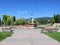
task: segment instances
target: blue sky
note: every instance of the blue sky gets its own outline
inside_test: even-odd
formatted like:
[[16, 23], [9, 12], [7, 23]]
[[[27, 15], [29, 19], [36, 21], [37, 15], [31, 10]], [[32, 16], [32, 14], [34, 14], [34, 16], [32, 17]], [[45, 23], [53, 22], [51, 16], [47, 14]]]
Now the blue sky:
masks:
[[51, 17], [55, 14], [60, 14], [60, 0], [0, 0], [0, 16], [1, 18], [3, 14], [7, 14], [11, 16], [16, 16], [16, 18], [30, 18], [32, 13], [34, 18], [41, 17]]

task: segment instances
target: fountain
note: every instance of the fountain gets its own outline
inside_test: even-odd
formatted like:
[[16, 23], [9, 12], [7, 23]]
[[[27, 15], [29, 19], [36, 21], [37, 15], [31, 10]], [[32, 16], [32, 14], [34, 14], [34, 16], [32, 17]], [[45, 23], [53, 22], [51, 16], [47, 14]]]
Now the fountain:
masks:
[[35, 21], [34, 18], [31, 18], [29, 22], [28, 20], [28, 27], [32, 29], [36, 28], [37, 24], [33, 22]]

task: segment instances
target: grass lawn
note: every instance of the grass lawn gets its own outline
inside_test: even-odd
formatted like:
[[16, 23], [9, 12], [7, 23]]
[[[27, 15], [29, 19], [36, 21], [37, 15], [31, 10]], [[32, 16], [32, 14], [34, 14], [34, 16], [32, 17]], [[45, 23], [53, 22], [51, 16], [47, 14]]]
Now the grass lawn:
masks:
[[12, 32], [0, 32], [0, 41], [4, 40], [5, 38], [11, 36], [12, 34]]
[[45, 34], [51, 37], [60, 42], [60, 32], [45, 32]]

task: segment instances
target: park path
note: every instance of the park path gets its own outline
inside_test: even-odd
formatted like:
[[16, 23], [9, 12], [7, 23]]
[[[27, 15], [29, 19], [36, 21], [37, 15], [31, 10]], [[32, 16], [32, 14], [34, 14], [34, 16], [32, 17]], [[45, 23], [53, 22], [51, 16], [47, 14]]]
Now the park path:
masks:
[[0, 41], [0, 45], [60, 45], [60, 43], [53, 39], [40, 32], [40, 29], [19, 29], [21, 30], [17, 29], [19, 30], [15, 30], [13, 35], [11, 36], [13, 37], [10, 37], [1, 42]]

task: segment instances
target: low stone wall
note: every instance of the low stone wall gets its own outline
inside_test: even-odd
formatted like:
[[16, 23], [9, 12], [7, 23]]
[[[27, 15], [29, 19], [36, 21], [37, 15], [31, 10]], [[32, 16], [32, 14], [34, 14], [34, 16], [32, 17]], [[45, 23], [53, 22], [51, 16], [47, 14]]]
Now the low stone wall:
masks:
[[56, 27], [60, 26], [60, 23], [54, 23], [53, 26]]
[[28, 26], [19, 25], [18, 28], [25, 29], [34, 29], [36, 27]]
[[59, 28], [55, 27], [45, 27], [41, 29], [41, 32], [58, 32]]
[[12, 30], [13, 29], [9, 26], [5, 27], [0, 27], [0, 32], [11, 32]]
[[2, 32], [2, 27], [0, 27], [0, 32]]

